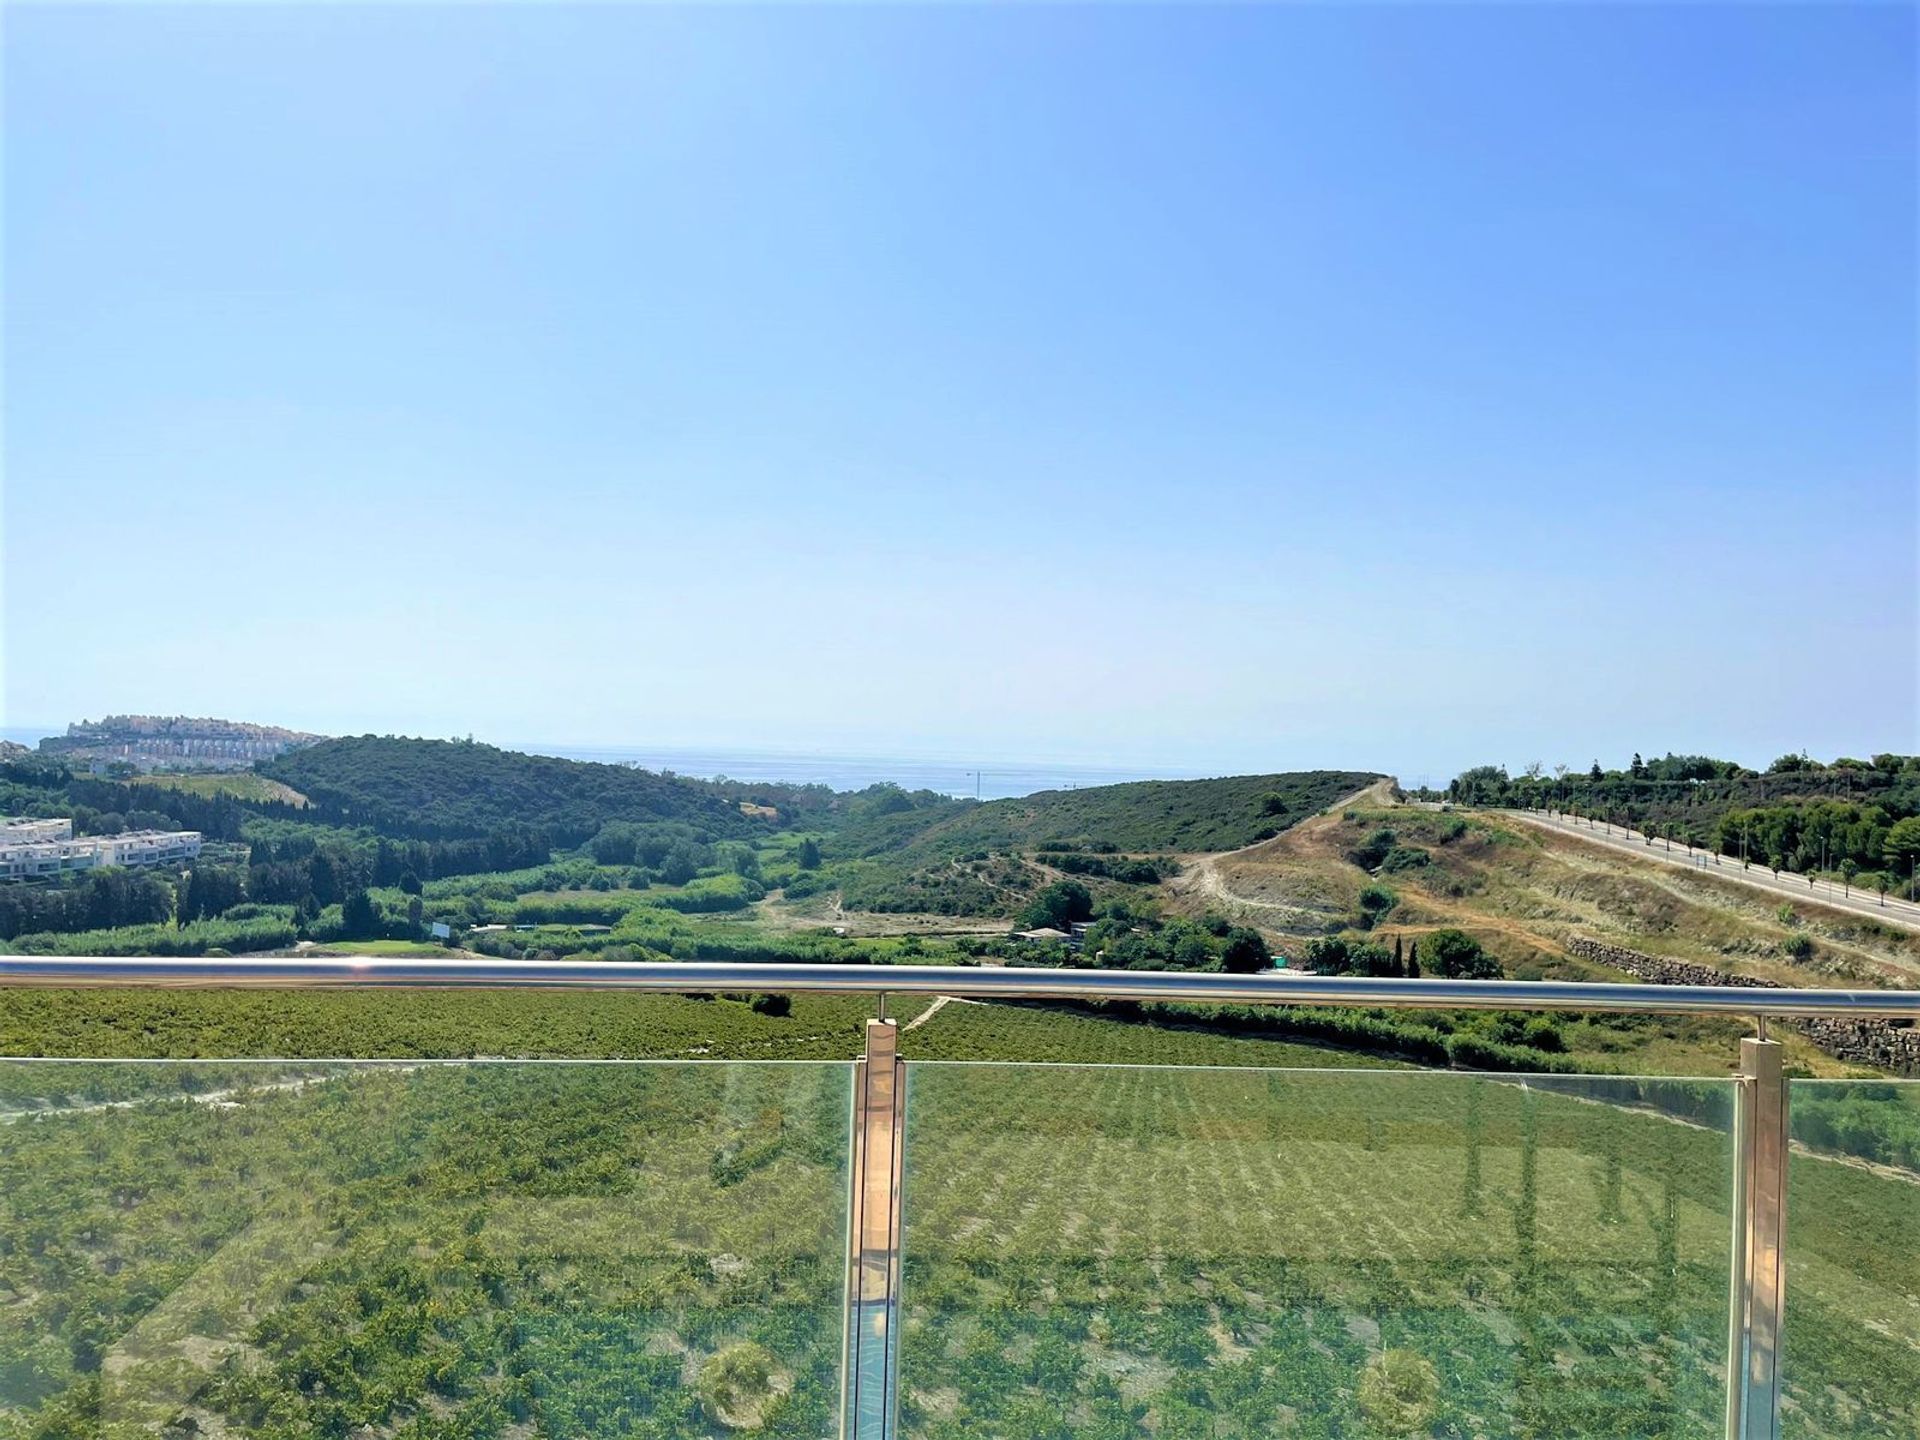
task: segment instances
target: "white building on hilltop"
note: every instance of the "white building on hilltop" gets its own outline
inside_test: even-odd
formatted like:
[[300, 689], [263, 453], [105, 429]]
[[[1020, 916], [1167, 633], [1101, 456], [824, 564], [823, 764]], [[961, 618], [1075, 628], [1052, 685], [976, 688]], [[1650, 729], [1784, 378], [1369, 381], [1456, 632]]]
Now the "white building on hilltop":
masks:
[[148, 866], [183, 863], [198, 857], [203, 839], [199, 832], [132, 831], [116, 835], [74, 837], [71, 819], [19, 819], [0, 819], [0, 880], [48, 877], [112, 866]]

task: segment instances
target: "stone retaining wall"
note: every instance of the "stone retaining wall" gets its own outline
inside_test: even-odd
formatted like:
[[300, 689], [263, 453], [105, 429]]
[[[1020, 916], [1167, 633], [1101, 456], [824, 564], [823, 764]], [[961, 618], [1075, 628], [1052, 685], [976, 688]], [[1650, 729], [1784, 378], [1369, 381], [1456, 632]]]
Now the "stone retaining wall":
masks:
[[[1868, 1019], [1805, 1019], [1791, 1022], [1814, 1043], [1842, 1061], [1882, 1068], [1906, 1075], [1920, 1075], [1920, 1030], [1908, 1022]], [[1769, 981], [1721, 972], [1709, 966], [1655, 956], [1576, 935], [1566, 943], [1570, 953], [1625, 972], [1646, 983], [1757, 988], [1782, 988]]]
[[1626, 972], [1647, 983], [1730, 987], [1779, 988], [1763, 980], [1727, 973], [1709, 966], [1655, 956], [1576, 935], [1565, 946], [1573, 954]]

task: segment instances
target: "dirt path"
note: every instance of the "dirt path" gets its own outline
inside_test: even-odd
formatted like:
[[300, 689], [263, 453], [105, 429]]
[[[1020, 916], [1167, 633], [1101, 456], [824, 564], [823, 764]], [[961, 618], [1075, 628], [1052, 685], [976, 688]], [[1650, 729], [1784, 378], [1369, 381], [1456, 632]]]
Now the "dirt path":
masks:
[[1221, 865], [1239, 860], [1254, 859], [1293, 848], [1302, 838], [1339, 823], [1339, 812], [1357, 804], [1393, 805], [1393, 779], [1381, 779], [1329, 807], [1326, 813], [1312, 817], [1278, 835], [1227, 852], [1181, 856], [1182, 872], [1169, 883], [1176, 893], [1200, 895], [1229, 904], [1296, 915], [1310, 913], [1304, 907], [1289, 903], [1263, 900], [1233, 892], [1221, 870]]
[[[311, 1075], [201, 1092], [171, 1091], [121, 1100], [62, 1106], [52, 1106], [0, 1112], [0, 1123], [12, 1123], [22, 1119], [102, 1113], [184, 1101], [223, 1108], [235, 1108], [244, 1103], [244, 1097], [274, 1092], [296, 1091], [342, 1078], [351, 1072], [340, 1071], [330, 1074]], [[420, 1067], [411, 1065], [381, 1066], [389, 1072], [409, 1072]]]
[[929, 1007], [901, 1028], [903, 1034], [923, 1026], [948, 1004], [985, 1005], [991, 1002], [963, 997], [942, 995], [937, 997]]

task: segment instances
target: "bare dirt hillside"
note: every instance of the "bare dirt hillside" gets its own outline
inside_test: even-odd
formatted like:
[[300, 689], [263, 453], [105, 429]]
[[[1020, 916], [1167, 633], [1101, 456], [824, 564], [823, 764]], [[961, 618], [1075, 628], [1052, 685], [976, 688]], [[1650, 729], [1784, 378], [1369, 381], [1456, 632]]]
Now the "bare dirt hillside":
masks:
[[[1888, 922], [1761, 892], [1706, 873], [1689, 871], [1494, 815], [1446, 813], [1394, 804], [1391, 785], [1383, 781], [1345, 805], [1260, 845], [1214, 857], [1193, 857], [1170, 889], [1177, 906], [1223, 909], [1274, 934], [1281, 946], [1355, 922], [1363, 888], [1383, 885], [1396, 899], [1377, 931], [1389, 943], [1450, 925], [1471, 931], [1508, 964], [1511, 973], [1603, 977], [1611, 973], [1567, 955], [1564, 942], [1575, 934], [1789, 984], [1920, 984], [1920, 938]], [[1405, 867], [1369, 872], [1350, 857], [1381, 829], [1391, 830]]]

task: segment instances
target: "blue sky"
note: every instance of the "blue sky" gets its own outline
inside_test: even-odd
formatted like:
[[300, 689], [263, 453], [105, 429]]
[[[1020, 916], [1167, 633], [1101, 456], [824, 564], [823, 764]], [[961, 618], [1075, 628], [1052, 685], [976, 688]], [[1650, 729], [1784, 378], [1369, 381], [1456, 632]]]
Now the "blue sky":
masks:
[[1883, 6], [525, 6], [11, 6], [5, 22], [5, 724], [41, 726], [115, 710], [214, 713], [328, 730], [478, 735], [503, 741], [827, 748], [1243, 769], [1339, 764], [1438, 776], [1476, 760], [1580, 762], [1672, 747], [1744, 757], [1916, 748], [1915, 10]]

